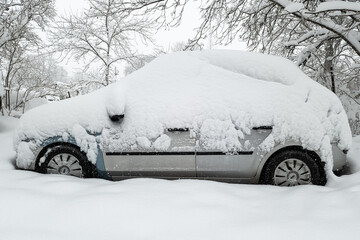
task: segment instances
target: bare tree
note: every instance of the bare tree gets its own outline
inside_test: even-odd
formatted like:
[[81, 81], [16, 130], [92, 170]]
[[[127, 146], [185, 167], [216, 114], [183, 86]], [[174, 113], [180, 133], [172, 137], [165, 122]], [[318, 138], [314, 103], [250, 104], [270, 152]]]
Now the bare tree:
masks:
[[[15, 74], [21, 64], [23, 54], [29, 43], [32, 44], [36, 44], [39, 40], [33, 29], [36, 27], [42, 29], [54, 15], [54, 0], [29, 0], [25, 1], [21, 0], [0, 0], [0, 63], [1, 69], [0, 73], [2, 76], [1, 83], [4, 87], [4, 93], [0, 95], [0, 107], [3, 114], [3, 102], [5, 102], [5, 106], [10, 110], [10, 95], [12, 78]], [[1, 100], [5, 94], [5, 101]]]
[[[247, 30], [251, 27], [255, 31], [249, 34], [255, 34], [258, 36], [248, 35], [251, 44], [260, 45], [263, 37], [271, 34], [273, 40], [284, 37], [280, 34], [286, 32], [290, 29], [296, 38], [292, 39], [293, 43], [300, 43], [307, 39], [328, 34], [341, 38], [344, 41], [360, 56], [359, 20], [360, 6], [357, 1], [351, 1], [303, 0], [304, 1], [293, 0], [204, 0], [200, 8], [203, 21], [199, 27], [196, 35], [192, 42], [195, 43], [212, 33], [217, 37], [218, 42], [227, 43], [231, 41], [237, 36], [243, 36], [243, 31]], [[143, 8], [147, 12], [158, 13], [157, 18], [162, 20], [160, 26], [171, 24], [176, 25], [180, 22], [184, 9], [189, 0], [153, 0], [151, 1], [140, 0], [136, 1], [128, 1], [124, 3], [125, 9], [136, 11]], [[307, 28], [307, 35], [299, 34], [298, 27], [303, 27]]]
[[152, 22], [150, 18], [143, 14], [125, 10], [121, 1], [111, 0], [88, 0], [90, 8], [86, 9], [83, 14], [76, 16], [61, 17], [54, 28], [51, 39], [56, 47], [56, 50], [71, 56], [78, 60], [81, 59], [87, 63], [87, 69], [93, 62], [100, 62], [104, 73], [104, 78], [103, 85], [107, 85], [111, 82], [110, 73], [114, 64], [120, 61], [130, 62], [138, 56], [137, 48], [141, 41], [152, 41], [151, 37], [152, 33]]
[[34, 98], [42, 98], [50, 96], [61, 96], [63, 89], [61, 82], [57, 82], [64, 76], [64, 70], [58, 66], [55, 60], [48, 56], [39, 54], [35, 55], [24, 54], [24, 55], [15, 60], [11, 65], [11, 70], [6, 72], [9, 80], [8, 94], [9, 98], [6, 102], [6, 111], [9, 115], [14, 110], [20, 110], [24, 111], [25, 106], [28, 101]]
[[5, 44], [10, 41], [12, 41], [22, 37], [29, 29], [31, 23], [35, 23], [42, 29], [45, 25], [54, 14], [54, 0], [29, 0], [25, 1], [21, 0], [0, 0], [0, 48]]
[[28, 45], [26, 44], [22, 44], [22, 39], [19, 38], [15, 40], [10, 41], [3, 45], [1, 50], [1, 54], [3, 58], [1, 65], [2, 68], [1, 73], [5, 90], [5, 99], [4, 106], [9, 112], [11, 109], [11, 92], [14, 78], [19, 70], [22, 68], [24, 61], [24, 55]]

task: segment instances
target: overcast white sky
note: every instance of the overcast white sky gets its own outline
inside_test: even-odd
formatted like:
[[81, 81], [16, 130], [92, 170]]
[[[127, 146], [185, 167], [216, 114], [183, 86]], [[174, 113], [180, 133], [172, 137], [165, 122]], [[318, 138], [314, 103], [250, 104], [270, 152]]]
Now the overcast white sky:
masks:
[[83, 8], [87, 5], [87, 1], [85, 0], [56, 0], [56, 8], [59, 14], [60, 14], [73, 11], [74, 12], [82, 9]]
[[[163, 46], [165, 49], [169, 49], [174, 43], [184, 41], [186, 42], [188, 39], [195, 35], [194, 29], [200, 24], [200, 17], [199, 13], [194, 4], [185, 6], [187, 7], [183, 17], [181, 25], [177, 28], [169, 30], [163, 30], [159, 31], [156, 35], [156, 41], [159, 46]], [[56, 8], [59, 15], [79, 12], [87, 6], [87, 0], [56, 0]], [[228, 46], [212, 46], [212, 48], [246, 50], [246, 44], [241, 42], [235, 42]], [[78, 71], [83, 65], [72, 62], [60, 64], [71, 74]], [[205, 48], [209, 48], [209, 41], [205, 43]]]

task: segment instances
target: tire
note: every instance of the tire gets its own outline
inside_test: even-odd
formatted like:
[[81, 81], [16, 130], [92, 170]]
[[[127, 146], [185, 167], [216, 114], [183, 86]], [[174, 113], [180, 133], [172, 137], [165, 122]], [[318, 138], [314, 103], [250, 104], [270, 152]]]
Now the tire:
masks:
[[280, 186], [292, 186], [312, 184], [317, 185], [322, 185], [322, 186], [326, 184], [326, 177], [324, 169], [320, 162], [313, 159], [307, 151], [303, 150], [284, 150], [284, 151], [277, 153], [268, 160], [263, 169], [262, 172], [260, 183], [265, 184], [270, 184]]
[[78, 148], [74, 146], [68, 145], [60, 145], [53, 147], [49, 148], [49, 149], [45, 155], [45, 161], [41, 164], [40, 169], [38, 169], [39, 172], [51, 174], [56, 174], [69, 175], [84, 178], [86, 178], [95, 176], [95, 167], [88, 160], [85, 153]]

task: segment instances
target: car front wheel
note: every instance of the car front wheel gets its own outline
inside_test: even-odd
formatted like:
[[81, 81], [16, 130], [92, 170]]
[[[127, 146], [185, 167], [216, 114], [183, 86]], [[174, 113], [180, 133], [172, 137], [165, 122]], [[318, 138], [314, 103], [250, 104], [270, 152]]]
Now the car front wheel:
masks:
[[280, 186], [292, 186], [312, 184], [317, 185], [325, 185], [326, 179], [325, 173], [323, 167], [315, 160], [305, 151], [297, 150], [286, 150], [276, 154], [269, 159], [264, 168], [262, 174], [261, 179], [261, 183], [266, 184], [270, 184]]
[[56, 174], [69, 175], [79, 177], [92, 177], [93, 168], [92, 164], [88, 161], [86, 155], [77, 148], [69, 145], [58, 145], [60, 146], [53, 147], [49, 150], [45, 156], [45, 162], [41, 166], [41, 172], [46, 173], [52, 174]]

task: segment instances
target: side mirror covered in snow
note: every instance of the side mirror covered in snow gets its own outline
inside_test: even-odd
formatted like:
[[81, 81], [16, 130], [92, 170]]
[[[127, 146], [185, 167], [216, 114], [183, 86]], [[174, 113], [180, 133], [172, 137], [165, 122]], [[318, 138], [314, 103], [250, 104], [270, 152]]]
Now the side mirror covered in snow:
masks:
[[124, 118], [124, 114], [119, 114], [121, 115], [109, 115], [109, 118], [112, 120], [110, 121], [117, 122], [118, 122]]

